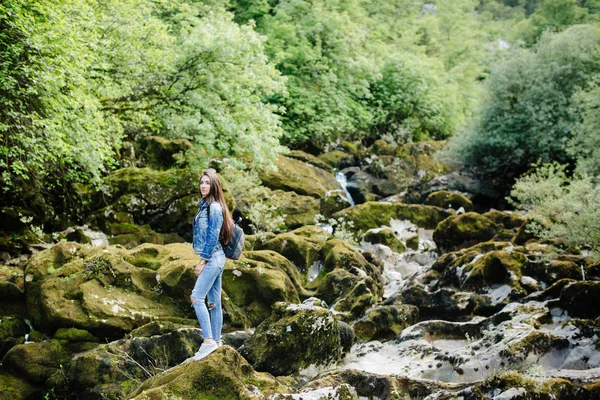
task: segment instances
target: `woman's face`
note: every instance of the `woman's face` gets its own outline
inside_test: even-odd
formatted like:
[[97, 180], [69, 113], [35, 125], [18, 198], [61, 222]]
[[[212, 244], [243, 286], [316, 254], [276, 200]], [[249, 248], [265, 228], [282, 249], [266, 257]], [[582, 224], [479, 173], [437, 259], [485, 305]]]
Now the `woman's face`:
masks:
[[200, 188], [201, 196], [203, 197], [207, 197], [210, 192], [210, 178], [205, 175], [201, 177], [200, 184]]

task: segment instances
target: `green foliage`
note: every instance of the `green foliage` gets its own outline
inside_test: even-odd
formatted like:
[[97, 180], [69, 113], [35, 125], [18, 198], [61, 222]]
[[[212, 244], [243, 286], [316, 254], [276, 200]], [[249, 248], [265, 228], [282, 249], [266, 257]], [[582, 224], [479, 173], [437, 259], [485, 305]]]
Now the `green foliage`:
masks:
[[566, 150], [568, 141], [572, 135], [580, 113], [574, 109], [575, 95], [586, 83], [590, 76], [600, 71], [600, 59], [598, 51], [600, 43], [600, 34], [597, 28], [589, 25], [571, 27], [560, 34], [545, 34], [533, 50], [521, 49], [511, 52], [505, 59], [494, 66], [487, 84], [488, 101], [482, 107], [479, 118], [450, 144], [449, 153], [462, 162], [480, 171], [501, 189], [513, 183], [514, 178], [527, 171], [530, 165], [539, 159], [543, 162], [557, 161], [563, 163], [572, 161]]
[[593, 81], [590, 88], [580, 92], [576, 96], [578, 110], [581, 114], [581, 121], [575, 126], [573, 139], [569, 143], [568, 150], [572, 157], [576, 158], [577, 162], [577, 171], [581, 174], [586, 174], [597, 178], [600, 177], [600, 114], [598, 111], [600, 108], [600, 86], [598, 86], [598, 76]]
[[560, 32], [573, 25], [584, 22], [589, 11], [585, 8], [579, 7], [576, 0], [544, 0], [541, 5], [531, 16], [528, 20], [523, 21], [517, 29], [519, 35], [526, 43], [531, 45], [537, 41], [545, 31]]
[[536, 171], [517, 180], [513, 188], [510, 201], [526, 216], [533, 220], [529, 225], [531, 230], [542, 238], [565, 240], [568, 245], [578, 248], [591, 250], [596, 257], [600, 256], [600, 186], [593, 183], [591, 177], [584, 175], [577, 175], [572, 178], [567, 177], [565, 173], [565, 167], [557, 164], [548, 164], [539, 167]]

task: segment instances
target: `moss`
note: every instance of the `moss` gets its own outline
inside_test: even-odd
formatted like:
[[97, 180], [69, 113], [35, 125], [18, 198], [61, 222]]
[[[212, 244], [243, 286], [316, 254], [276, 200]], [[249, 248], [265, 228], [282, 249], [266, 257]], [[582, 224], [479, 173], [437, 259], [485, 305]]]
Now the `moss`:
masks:
[[449, 217], [439, 223], [434, 232], [433, 238], [439, 248], [444, 252], [453, 251], [457, 249], [468, 247], [480, 242], [484, 242], [491, 239], [498, 232], [499, 227], [487, 218], [477, 213], [470, 212], [463, 214]]
[[419, 237], [418, 235], [414, 235], [406, 239], [406, 247], [416, 251], [419, 247]]
[[192, 144], [187, 139], [178, 139], [172, 140], [157, 136], [149, 136], [144, 138], [141, 146], [142, 152], [142, 157], [146, 163], [158, 169], [167, 169], [173, 167], [176, 163], [174, 156], [179, 153], [183, 153], [192, 148]]
[[517, 362], [523, 360], [532, 354], [539, 355], [545, 354], [553, 348], [560, 350], [568, 348], [569, 344], [567, 339], [560, 338], [549, 333], [537, 331], [533, 331], [517, 342], [509, 345], [508, 348], [501, 351], [500, 356], [508, 359], [512, 362]]
[[334, 168], [339, 169], [344, 168], [350, 166], [354, 164], [354, 157], [346, 152], [339, 150], [333, 150], [333, 151], [321, 154], [318, 157], [320, 160]]
[[516, 213], [510, 213], [497, 210], [491, 210], [483, 214], [481, 214], [495, 223], [495, 224], [500, 225], [509, 230], [516, 229], [523, 225], [523, 223], [526, 221]]
[[473, 263], [468, 265], [465, 270], [470, 273], [463, 283], [465, 287], [474, 288], [480, 288], [483, 286], [490, 286], [496, 284], [508, 284], [512, 286], [518, 285], [521, 275], [521, 267], [526, 263], [526, 258], [522, 253], [500, 250], [487, 253]]
[[374, 231], [369, 231], [363, 236], [363, 240], [370, 243], [377, 243], [385, 245], [389, 247], [393, 251], [398, 253], [402, 253], [406, 251], [405, 245], [395, 236], [393, 231], [387, 227], [383, 229]]
[[54, 335], [54, 339], [60, 340], [64, 340], [70, 342], [98, 342], [98, 338], [87, 331], [82, 329], [72, 328], [59, 328]]
[[328, 218], [337, 212], [351, 206], [351, 205], [344, 191], [340, 189], [327, 192], [324, 198], [320, 202], [320, 212], [324, 217]]
[[250, 360], [255, 368], [269, 372], [275, 375], [290, 375], [311, 365], [326, 365], [341, 360], [342, 352], [339, 326], [332, 313], [326, 309], [319, 307], [303, 305], [291, 305], [284, 303], [277, 303], [270, 318], [257, 327], [255, 334], [244, 343], [243, 356]]
[[279, 189], [286, 191], [293, 191], [301, 195], [306, 195], [317, 198], [323, 198], [328, 191], [339, 188], [338, 183], [330, 173], [317, 167], [310, 166], [300, 161], [282, 156], [279, 156], [276, 162], [277, 166], [277, 171], [266, 171], [260, 174], [260, 178], [264, 185], [274, 190]]
[[379, 276], [382, 272], [382, 267], [368, 262], [364, 256], [345, 241], [337, 239], [330, 239], [325, 244], [321, 250], [321, 257], [324, 261], [323, 271], [328, 272], [335, 270], [334, 269], [339, 268], [351, 271], [355, 268], [365, 272], [369, 276]]
[[6, 316], [0, 317], [0, 360], [15, 345], [24, 343], [24, 335], [29, 332], [29, 328], [22, 316], [18, 315], [12, 315], [10, 316]]
[[16, 377], [5, 372], [0, 372], [0, 392], [3, 399], [20, 400], [40, 399], [43, 394], [41, 390], [20, 377]]
[[424, 204], [436, 206], [446, 209], [447, 208], [451, 208], [457, 210], [462, 207], [466, 212], [473, 211], [473, 206], [471, 200], [459, 193], [451, 192], [444, 190], [440, 191], [437, 191], [429, 194], [424, 203]]
[[392, 339], [397, 336], [407, 327], [417, 322], [418, 320], [419, 311], [417, 307], [410, 305], [387, 305], [377, 307], [371, 310], [362, 318], [355, 322], [353, 326], [357, 339], [364, 341]]
[[354, 222], [354, 230], [365, 232], [369, 229], [378, 228], [382, 226], [389, 225], [391, 219], [408, 220], [422, 228], [433, 229], [443, 220], [451, 214], [437, 207], [431, 206], [397, 203], [368, 202], [352, 207], [351, 207], [334, 214], [333, 218], [341, 218]]
[[290, 158], [296, 159], [315, 166], [327, 171], [331, 173], [333, 172], [333, 167], [319, 158], [311, 154], [298, 150], [292, 150], [286, 155]]
[[319, 258], [320, 251], [326, 241], [331, 235], [327, 234], [322, 228], [315, 226], [306, 226], [293, 231], [278, 235], [274, 238], [259, 245], [257, 249], [265, 249], [274, 251], [282, 255], [294, 263], [302, 272], [306, 273], [307, 269]]
[[109, 243], [113, 245], [121, 245], [127, 248], [133, 248], [143, 243], [164, 244], [164, 238], [162, 234], [154, 232], [149, 225], [145, 225], [139, 226], [134, 224], [124, 223], [115, 224], [109, 223], [108, 228], [109, 232], [115, 236], [109, 238]]

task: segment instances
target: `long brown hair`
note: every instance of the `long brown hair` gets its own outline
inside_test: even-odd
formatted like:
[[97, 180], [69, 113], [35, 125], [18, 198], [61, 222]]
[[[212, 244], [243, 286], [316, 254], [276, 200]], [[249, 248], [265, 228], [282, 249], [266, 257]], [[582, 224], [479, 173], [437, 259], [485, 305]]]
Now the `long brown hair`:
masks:
[[213, 202], [217, 202], [221, 205], [223, 212], [223, 225], [220, 234], [220, 240], [223, 244], [227, 244], [230, 242], [233, 235], [234, 222], [225, 200], [221, 184], [215, 170], [211, 169], [206, 169], [201, 173], [200, 180], [201, 180], [203, 176], [207, 176], [210, 181], [210, 189], [208, 194], [206, 197], [206, 202], [209, 206]]

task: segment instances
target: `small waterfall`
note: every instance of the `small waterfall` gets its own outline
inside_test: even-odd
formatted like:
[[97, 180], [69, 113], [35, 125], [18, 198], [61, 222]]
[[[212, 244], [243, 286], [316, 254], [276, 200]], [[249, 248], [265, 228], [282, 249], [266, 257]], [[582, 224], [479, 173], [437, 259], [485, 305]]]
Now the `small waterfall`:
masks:
[[340, 172], [335, 173], [335, 178], [342, 188], [343, 189], [347, 199], [351, 205], [351, 207], [355, 205], [354, 201], [351, 196], [346, 187], [347, 183], [347, 179], [344, 173]]
[[308, 282], [310, 282], [314, 280], [319, 274], [323, 267], [323, 261], [316, 260], [308, 269], [307, 274], [307, 278]]
[[[32, 324], [29, 319], [25, 319], [24, 321], [28, 326], [30, 330], [31, 333], [34, 329], [32, 325]], [[29, 333], [26, 333], [24, 337], [25, 339], [25, 344], [27, 343], [31, 343], [28, 340], [29, 337]]]

